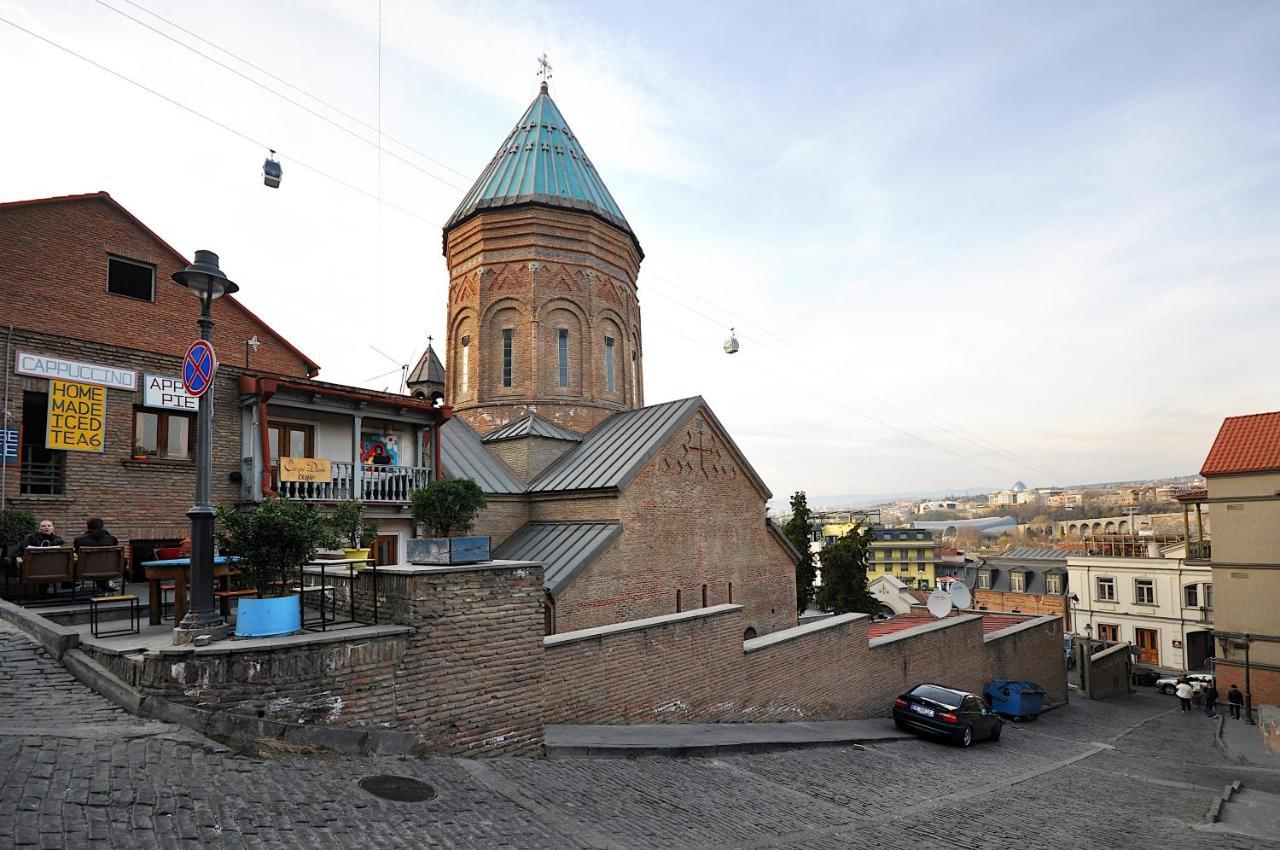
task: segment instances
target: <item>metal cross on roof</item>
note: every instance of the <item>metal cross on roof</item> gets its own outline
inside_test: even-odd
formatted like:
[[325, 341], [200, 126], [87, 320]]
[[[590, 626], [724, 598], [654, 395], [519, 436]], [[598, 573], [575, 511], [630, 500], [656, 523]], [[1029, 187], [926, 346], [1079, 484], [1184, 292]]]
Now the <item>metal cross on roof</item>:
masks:
[[539, 67], [537, 74], [540, 80], [544, 83], [548, 82], [552, 77], [552, 67], [548, 62], [545, 52], [537, 60]]

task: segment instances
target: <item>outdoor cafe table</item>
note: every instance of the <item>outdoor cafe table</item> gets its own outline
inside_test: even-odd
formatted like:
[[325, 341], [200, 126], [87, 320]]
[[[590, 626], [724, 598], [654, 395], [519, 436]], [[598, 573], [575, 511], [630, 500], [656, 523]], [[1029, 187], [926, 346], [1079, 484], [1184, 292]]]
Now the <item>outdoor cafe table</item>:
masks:
[[[175, 624], [181, 622], [187, 611], [188, 587], [188, 579], [191, 563], [191, 558], [172, 559], [141, 562], [149, 585], [148, 601], [150, 621], [151, 625], [159, 625], [162, 620], [162, 599], [161, 582], [172, 580], [175, 584], [174, 604], [175, 608]], [[235, 573], [235, 565], [239, 562], [239, 558], [224, 556], [214, 558], [214, 577], [221, 579], [222, 589], [228, 590], [230, 576]]]

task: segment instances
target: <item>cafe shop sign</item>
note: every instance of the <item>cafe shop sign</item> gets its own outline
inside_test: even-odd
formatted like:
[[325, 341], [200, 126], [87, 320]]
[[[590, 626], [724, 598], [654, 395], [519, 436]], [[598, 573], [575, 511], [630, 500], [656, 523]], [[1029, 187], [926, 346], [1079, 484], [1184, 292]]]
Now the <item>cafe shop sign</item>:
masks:
[[328, 482], [332, 479], [331, 463], [330, 459], [320, 458], [280, 457], [279, 462], [279, 475], [282, 482]]
[[51, 449], [86, 452], [103, 452], [105, 444], [106, 408], [106, 387], [60, 380], [50, 380], [47, 417], [46, 448]]
[[113, 389], [137, 391], [137, 375], [136, 371], [76, 361], [19, 350], [16, 355], [15, 373], [36, 377], [92, 384]]
[[151, 408], [160, 408], [192, 413], [197, 413], [199, 408], [199, 399], [186, 393], [181, 377], [143, 374], [143, 406]]

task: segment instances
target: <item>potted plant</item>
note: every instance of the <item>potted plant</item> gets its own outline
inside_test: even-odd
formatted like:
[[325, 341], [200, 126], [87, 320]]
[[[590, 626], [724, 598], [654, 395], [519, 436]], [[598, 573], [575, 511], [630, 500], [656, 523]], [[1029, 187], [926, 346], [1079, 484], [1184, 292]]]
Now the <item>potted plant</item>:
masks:
[[408, 561], [416, 563], [464, 564], [489, 560], [490, 537], [450, 536], [456, 534], [464, 534], [471, 529], [476, 517], [486, 504], [485, 494], [472, 479], [433, 480], [427, 487], [413, 491], [411, 504], [415, 526], [424, 526], [432, 537], [408, 540]]
[[135, 445], [133, 449], [132, 460], [137, 461], [145, 461], [148, 457], [148, 451], [141, 445]]
[[351, 499], [338, 503], [329, 519], [334, 534], [340, 542], [344, 542], [348, 545], [344, 550], [344, 557], [348, 559], [368, 559], [370, 551], [370, 545], [378, 533], [379, 523], [377, 519], [365, 517], [363, 504], [358, 500]]
[[10, 547], [19, 543], [37, 529], [37, 523], [33, 515], [21, 509], [8, 508], [0, 510], [0, 561], [7, 571], [9, 562], [8, 553]]
[[241, 558], [240, 575], [257, 593], [257, 599], [240, 599], [237, 612], [236, 635], [241, 636], [264, 636], [292, 633], [301, 628], [301, 611], [299, 597], [291, 588], [302, 566], [313, 558], [316, 547], [325, 540], [329, 532], [319, 509], [307, 503], [280, 498], [266, 501], [245, 512], [224, 506], [218, 509], [218, 541], [223, 550]]

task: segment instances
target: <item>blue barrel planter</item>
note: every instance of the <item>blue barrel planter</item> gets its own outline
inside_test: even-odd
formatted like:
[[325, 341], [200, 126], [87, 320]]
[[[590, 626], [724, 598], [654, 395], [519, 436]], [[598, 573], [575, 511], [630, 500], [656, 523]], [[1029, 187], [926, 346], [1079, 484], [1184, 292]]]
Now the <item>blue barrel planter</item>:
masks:
[[242, 637], [265, 637], [292, 633], [301, 630], [301, 619], [300, 596], [295, 594], [280, 597], [252, 598], [246, 597], [239, 600], [237, 606], [235, 635]]

